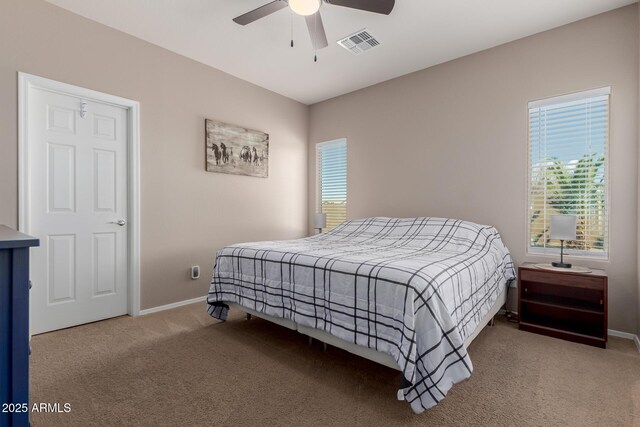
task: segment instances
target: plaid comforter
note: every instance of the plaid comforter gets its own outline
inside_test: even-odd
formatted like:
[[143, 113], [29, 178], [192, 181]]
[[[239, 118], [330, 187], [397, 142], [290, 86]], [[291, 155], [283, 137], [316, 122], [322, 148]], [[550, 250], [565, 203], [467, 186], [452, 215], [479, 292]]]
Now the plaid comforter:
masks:
[[238, 244], [226, 247], [218, 252], [208, 299], [208, 310], [211, 315], [222, 320], [226, 319], [228, 307], [224, 302], [233, 302], [262, 313], [290, 320], [298, 324], [317, 328], [349, 342], [387, 353], [393, 357], [401, 369], [404, 379], [399, 395], [410, 403], [417, 414], [437, 404], [454, 384], [470, 377], [473, 367], [464, 344], [465, 338], [472, 333], [515, 274], [509, 253], [495, 228], [458, 220], [435, 218], [414, 218], [402, 219], [377, 217], [345, 222], [329, 232], [303, 239]]

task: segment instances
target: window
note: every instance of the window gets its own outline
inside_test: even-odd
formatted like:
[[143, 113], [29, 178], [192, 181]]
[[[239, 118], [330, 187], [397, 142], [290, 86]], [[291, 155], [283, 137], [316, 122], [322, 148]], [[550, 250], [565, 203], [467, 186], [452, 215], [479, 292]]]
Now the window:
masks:
[[347, 142], [344, 138], [339, 140], [320, 143], [316, 145], [316, 153], [317, 193], [318, 197], [317, 204], [318, 211], [326, 214], [327, 218], [326, 226], [322, 231], [327, 231], [332, 229], [339, 224], [346, 220], [347, 202]]
[[609, 117], [609, 87], [529, 103], [529, 253], [555, 253], [561, 245], [559, 241], [550, 240], [549, 233], [550, 214], [571, 214], [577, 216], [577, 237], [575, 241], [565, 242], [568, 254], [601, 257], [608, 257], [608, 190], [607, 186]]

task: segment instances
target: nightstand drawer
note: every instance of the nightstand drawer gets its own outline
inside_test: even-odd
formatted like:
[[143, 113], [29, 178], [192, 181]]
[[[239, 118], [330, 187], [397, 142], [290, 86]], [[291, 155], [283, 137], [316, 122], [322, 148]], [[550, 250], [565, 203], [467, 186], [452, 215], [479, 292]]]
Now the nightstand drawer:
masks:
[[605, 282], [604, 278], [597, 276], [590, 277], [583, 274], [581, 275], [577, 275], [569, 273], [560, 273], [544, 271], [540, 271], [525, 269], [520, 269], [520, 282], [524, 282], [528, 281], [548, 284], [560, 286], [567, 286], [584, 288], [598, 290], [604, 290]]
[[582, 287], [571, 287], [569, 290], [567, 286], [555, 286], [557, 285], [536, 281], [522, 281], [521, 287], [520, 297], [524, 300], [532, 301], [530, 300], [552, 303], [556, 302], [561, 305], [574, 306], [578, 308], [592, 309], [602, 311], [604, 307], [604, 296], [602, 290]]

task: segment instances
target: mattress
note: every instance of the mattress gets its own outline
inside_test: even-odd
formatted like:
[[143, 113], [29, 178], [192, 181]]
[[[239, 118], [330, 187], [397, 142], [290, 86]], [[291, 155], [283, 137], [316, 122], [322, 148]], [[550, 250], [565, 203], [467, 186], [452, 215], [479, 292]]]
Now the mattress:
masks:
[[418, 413], [430, 408], [444, 398], [452, 385], [469, 377], [473, 367], [465, 346], [465, 339], [473, 333], [516, 274], [508, 251], [495, 228], [460, 220], [424, 217], [416, 218], [392, 218], [376, 217], [345, 222], [329, 232], [303, 239], [246, 243], [228, 246], [218, 251], [208, 301], [210, 315], [225, 320], [229, 301], [256, 312], [324, 332], [347, 342], [390, 355], [400, 369], [404, 378], [399, 394]]

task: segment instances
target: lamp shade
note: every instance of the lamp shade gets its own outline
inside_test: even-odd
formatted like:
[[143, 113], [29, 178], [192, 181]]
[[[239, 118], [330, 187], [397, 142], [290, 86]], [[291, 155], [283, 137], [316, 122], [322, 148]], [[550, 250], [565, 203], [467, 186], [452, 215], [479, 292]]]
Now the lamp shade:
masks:
[[288, 4], [290, 7], [296, 14], [304, 16], [309, 16], [315, 14], [319, 9], [321, 5], [321, 0], [289, 0]]
[[327, 220], [326, 215], [326, 213], [316, 213], [314, 217], [314, 228], [317, 229], [321, 229], [326, 227]]
[[550, 238], [554, 240], [576, 240], [577, 217], [576, 215], [550, 215]]

